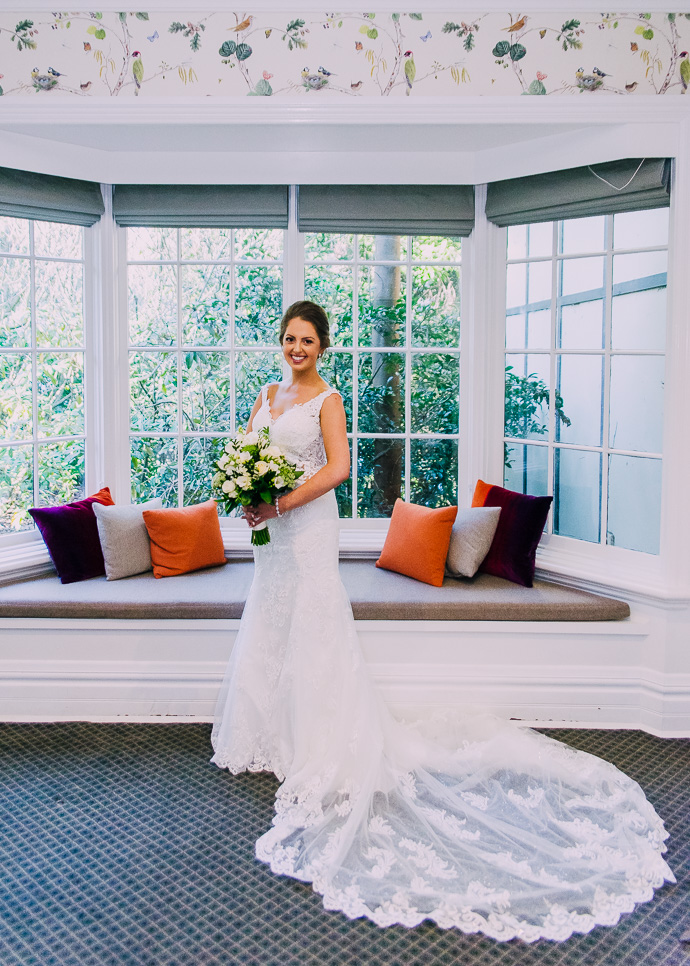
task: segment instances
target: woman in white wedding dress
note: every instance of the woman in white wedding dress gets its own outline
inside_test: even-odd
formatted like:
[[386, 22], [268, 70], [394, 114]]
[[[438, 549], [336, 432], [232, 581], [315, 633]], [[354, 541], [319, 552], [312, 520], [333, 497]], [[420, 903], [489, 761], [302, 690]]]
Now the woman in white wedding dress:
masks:
[[220, 696], [212, 737], [215, 764], [232, 772], [270, 770], [280, 779], [272, 828], [258, 839], [255, 855], [275, 872], [311, 883], [328, 909], [341, 911], [351, 918], [366, 916], [378, 925], [414, 926], [425, 920], [502, 940], [566, 939], [571, 934], [614, 923], [674, 876], [662, 856], [667, 832], [639, 786], [612, 765], [532, 731], [489, 717], [450, 713], [446, 719], [414, 726], [394, 720], [379, 698], [362, 657], [348, 599], [338, 573], [338, 516], [334, 487], [349, 475], [349, 453], [342, 400], [319, 376], [316, 361], [329, 344], [327, 315], [315, 303], [301, 302], [288, 308], [280, 333], [283, 355], [292, 373], [287, 381], [264, 387], [251, 413], [251, 429], [269, 426], [272, 440], [306, 471], [297, 488], [272, 505], [264, 504], [245, 513], [251, 526], [268, 519], [271, 543], [255, 548], [255, 574]]

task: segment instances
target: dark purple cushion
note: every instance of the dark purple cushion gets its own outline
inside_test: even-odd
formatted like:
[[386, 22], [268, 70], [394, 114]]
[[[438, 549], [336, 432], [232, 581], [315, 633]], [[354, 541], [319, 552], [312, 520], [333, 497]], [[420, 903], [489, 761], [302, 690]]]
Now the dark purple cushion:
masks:
[[33, 508], [29, 510], [44, 540], [52, 561], [63, 584], [85, 580], [105, 573], [104, 559], [101, 548], [96, 518], [91, 505], [96, 501], [111, 506], [113, 502], [107, 486], [93, 496], [68, 504], [53, 507]]
[[549, 496], [535, 496], [525, 495], [493, 485], [487, 493], [483, 506], [501, 507], [497, 529], [488, 554], [480, 567], [480, 571], [504, 578], [527, 587], [532, 587], [535, 568], [535, 556], [553, 498]]

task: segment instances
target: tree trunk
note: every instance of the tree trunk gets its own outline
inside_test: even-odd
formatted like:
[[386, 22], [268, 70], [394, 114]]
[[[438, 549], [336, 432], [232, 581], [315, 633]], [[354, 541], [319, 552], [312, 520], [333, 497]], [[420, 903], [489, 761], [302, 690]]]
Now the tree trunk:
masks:
[[[375, 439], [374, 444], [374, 512], [380, 516], [389, 516], [396, 499], [401, 496], [401, 474], [404, 452], [404, 441], [397, 439]], [[387, 353], [373, 353], [372, 360], [373, 386], [382, 391], [375, 406], [375, 418], [376, 432], [386, 433], [398, 427], [404, 403], [401, 394], [401, 383], [398, 360]], [[396, 266], [378, 265], [373, 270], [371, 301], [374, 309], [392, 309], [400, 296], [400, 268]], [[400, 258], [400, 237], [380, 235], [375, 237], [375, 260], [396, 261]], [[372, 346], [390, 347], [396, 345], [398, 336], [395, 324], [388, 320], [379, 320], [374, 326], [372, 334]]]

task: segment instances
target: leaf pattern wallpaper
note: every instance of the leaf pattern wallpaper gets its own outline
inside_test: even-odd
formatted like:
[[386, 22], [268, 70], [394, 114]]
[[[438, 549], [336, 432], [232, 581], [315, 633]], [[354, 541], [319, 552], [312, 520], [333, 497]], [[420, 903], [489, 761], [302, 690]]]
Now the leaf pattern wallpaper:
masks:
[[690, 13], [565, 13], [557, 11], [515, 15], [494, 13], [309, 13], [264, 12], [255, 15], [238, 12], [195, 13], [188, 21], [178, 12], [0, 12], [0, 95], [48, 98], [101, 97], [172, 98], [187, 97], [283, 97], [338, 100], [361, 97], [460, 97], [464, 95], [584, 96], [685, 95], [690, 81]]

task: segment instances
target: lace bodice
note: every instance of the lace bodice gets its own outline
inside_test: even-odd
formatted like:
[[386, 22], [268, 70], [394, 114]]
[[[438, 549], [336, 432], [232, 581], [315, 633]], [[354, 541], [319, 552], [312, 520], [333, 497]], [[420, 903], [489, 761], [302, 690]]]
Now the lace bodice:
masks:
[[257, 429], [268, 426], [271, 434], [271, 441], [280, 447], [288, 459], [296, 463], [304, 472], [304, 476], [300, 478], [300, 484], [312, 476], [327, 463], [320, 421], [320, 413], [324, 400], [338, 391], [330, 387], [306, 402], [292, 406], [280, 415], [274, 418], [271, 413], [268, 397], [268, 386], [264, 386], [261, 393], [262, 405], [254, 417], [252, 428]]

